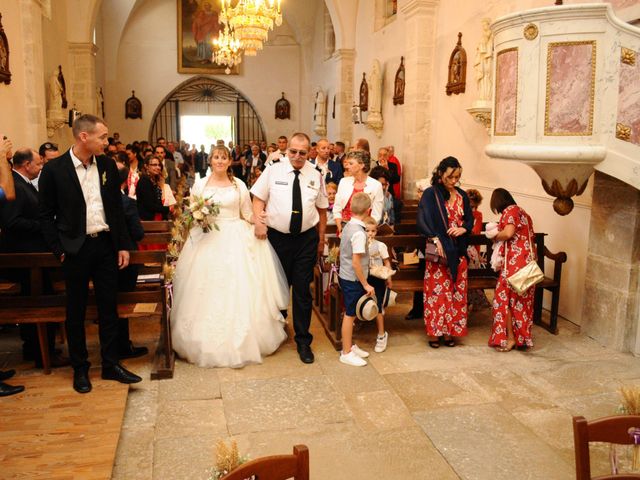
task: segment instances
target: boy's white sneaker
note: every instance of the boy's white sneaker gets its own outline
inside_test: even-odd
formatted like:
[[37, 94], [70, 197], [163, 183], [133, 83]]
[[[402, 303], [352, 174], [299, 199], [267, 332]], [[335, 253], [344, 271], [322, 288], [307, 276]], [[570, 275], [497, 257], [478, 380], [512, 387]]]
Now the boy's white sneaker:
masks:
[[376, 340], [376, 344], [374, 350], [377, 353], [381, 353], [385, 351], [387, 347], [388, 339], [388, 334], [386, 331], [383, 336], [377, 336]]
[[370, 356], [369, 352], [367, 352], [358, 347], [355, 343], [354, 345], [353, 343], [351, 351], [355, 353], [357, 355], [362, 358], [367, 358]]
[[347, 354], [341, 354], [339, 359], [341, 363], [353, 366], [366, 366], [367, 362], [362, 358], [355, 353], [353, 349]]

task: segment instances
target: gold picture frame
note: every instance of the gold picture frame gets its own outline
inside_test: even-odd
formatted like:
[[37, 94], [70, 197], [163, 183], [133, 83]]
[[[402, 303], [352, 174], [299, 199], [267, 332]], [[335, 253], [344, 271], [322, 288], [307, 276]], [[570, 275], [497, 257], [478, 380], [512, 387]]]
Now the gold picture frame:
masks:
[[[177, 40], [178, 62], [177, 69], [178, 73], [201, 73], [213, 75], [225, 75], [226, 66], [214, 63], [211, 58], [213, 51], [212, 40], [217, 37], [223, 25], [219, 23], [220, 4], [219, 0], [176, 0], [177, 6]], [[238, 66], [234, 66], [231, 70], [231, 74], [239, 74]]]

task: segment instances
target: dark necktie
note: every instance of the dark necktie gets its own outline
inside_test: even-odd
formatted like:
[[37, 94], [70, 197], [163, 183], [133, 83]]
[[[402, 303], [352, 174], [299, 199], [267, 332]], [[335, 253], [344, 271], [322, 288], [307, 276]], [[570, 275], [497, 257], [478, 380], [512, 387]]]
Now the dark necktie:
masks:
[[300, 170], [293, 170], [295, 177], [293, 184], [292, 195], [292, 211], [290, 225], [290, 233], [298, 235], [301, 231], [302, 223], [302, 202], [300, 184], [299, 178]]

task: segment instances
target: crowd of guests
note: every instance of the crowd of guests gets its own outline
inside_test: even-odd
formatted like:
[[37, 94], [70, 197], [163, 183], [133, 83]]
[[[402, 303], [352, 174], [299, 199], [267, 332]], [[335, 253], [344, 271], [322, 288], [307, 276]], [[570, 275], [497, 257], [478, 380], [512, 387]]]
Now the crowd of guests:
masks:
[[[367, 139], [358, 139], [347, 152], [343, 142], [324, 139], [307, 143], [304, 148], [293, 148], [288, 138], [280, 135], [276, 143], [253, 141], [241, 146], [228, 143], [228, 150], [221, 139], [208, 153], [204, 147], [157, 139], [155, 144], [140, 140], [125, 145], [115, 133], [104, 141], [104, 154], [115, 161], [129, 237], [136, 243], [144, 236], [140, 220], [167, 220], [176, 202], [175, 193], [180, 178], [184, 177], [188, 186], [212, 172], [214, 152], [223, 152], [229, 162], [228, 170], [249, 188], [258, 184], [251, 192], [260, 191], [266, 182], [258, 183], [265, 169], [276, 164], [306, 158], [321, 175], [328, 201], [327, 224], [335, 224], [341, 243], [339, 280], [344, 297], [346, 313], [342, 325], [343, 350], [339, 361], [352, 366], [366, 365], [369, 354], [351, 341], [357, 305], [362, 297], [375, 295], [378, 309], [375, 352], [386, 350], [389, 335], [384, 326], [384, 298], [393, 284], [392, 277], [382, 278], [370, 274], [370, 265], [390, 266], [388, 248], [374, 238], [381, 224], [392, 228], [400, 216], [402, 205], [402, 168], [392, 146], [380, 147], [374, 161]], [[468, 236], [483, 230], [482, 216], [478, 209], [483, 197], [475, 190], [464, 191], [459, 186], [463, 168], [457, 159], [449, 156], [439, 163], [420, 199], [417, 217], [417, 231], [434, 245], [441, 261], [424, 261], [424, 291], [414, 298], [414, 305], [407, 318], [418, 317], [424, 319], [429, 347], [456, 346], [456, 338], [467, 335], [467, 318], [471, 307], [489, 306], [483, 291], [468, 291], [468, 269], [480, 263], [479, 250], [468, 245]], [[532, 220], [505, 189], [495, 189], [490, 200], [491, 211], [501, 216], [499, 222], [486, 233], [496, 241], [495, 269], [500, 270], [493, 305], [493, 325], [489, 343], [500, 351], [531, 346], [534, 288], [520, 295], [508, 287], [507, 278], [521, 268], [534, 253]], [[43, 165], [60, 154], [56, 145], [47, 141], [37, 150], [26, 148], [12, 152], [11, 142], [5, 138], [0, 143], [0, 251], [5, 252], [48, 252], [38, 214], [38, 183]], [[147, 348], [134, 346], [129, 339], [128, 324], [121, 318], [118, 337], [120, 359], [147, 354]], [[41, 365], [38, 340], [34, 330], [27, 325], [20, 327], [24, 345], [24, 357]], [[54, 349], [55, 327], [51, 325], [49, 338], [54, 367], [70, 364]], [[0, 396], [18, 393], [22, 389], [2, 383], [14, 372], [0, 372]], [[120, 273], [119, 290], [135, 288], [136, 272]], [[28, 278], [17, 278], [24, 288], [28, 288]], [[300, 356], [313, 360], [310, 349]]]

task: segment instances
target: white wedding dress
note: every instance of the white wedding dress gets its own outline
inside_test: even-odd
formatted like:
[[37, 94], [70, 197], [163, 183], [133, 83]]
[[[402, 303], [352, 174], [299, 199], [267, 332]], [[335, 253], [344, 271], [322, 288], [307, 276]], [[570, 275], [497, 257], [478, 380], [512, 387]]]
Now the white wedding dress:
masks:
[[248, 221], [252, 215], [251, 201], [246, 185], [236, 178], [235, 184], [227, 187], [205, 187], [208, 177], [196, 181], [191, 194], [213, 198], [220, 206], [220, 214], [215, 218], [219, 229], [204, 233], [198, 226], [192, 229], [177, 262], [174, 278], [173, 306], [170, 314], [173, 349], [182, 358], [201, 367], [241, 367], [247, 364], [262, 362], [262, 357], [273, 353], [287, 337], [284, 327], [285, 322], [280, 310], [287, 310], [289, 290], [284, 272], [274, 250], [267, 240], [257, 240], [253, 227]]

